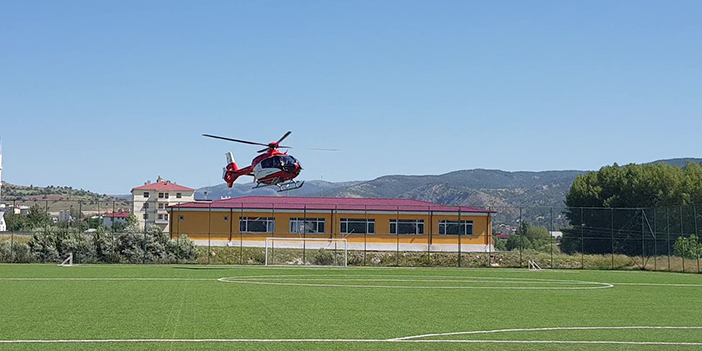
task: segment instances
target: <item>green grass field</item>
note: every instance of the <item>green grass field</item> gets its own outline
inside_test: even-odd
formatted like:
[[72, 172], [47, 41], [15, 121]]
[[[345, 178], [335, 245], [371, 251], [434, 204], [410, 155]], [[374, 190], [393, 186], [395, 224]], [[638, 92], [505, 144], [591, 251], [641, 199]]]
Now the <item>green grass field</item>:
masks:
[[0, 265], [0, 350], [290, 350], [620, 350], [702, 350], [702, 275], [630, 271], [532, 271], [509, 269], [410, 268], [311, 268], [175, 265], [81, 265], [70, 267], [51, 265]]

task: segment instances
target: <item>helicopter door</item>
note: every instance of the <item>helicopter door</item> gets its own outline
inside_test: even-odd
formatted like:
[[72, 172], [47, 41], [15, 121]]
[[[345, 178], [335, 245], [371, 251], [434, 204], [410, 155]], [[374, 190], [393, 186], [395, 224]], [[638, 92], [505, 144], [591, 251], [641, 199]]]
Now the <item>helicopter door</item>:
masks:
[[262, 179], [281, 171], [281, 164], [279, 156], [274, 156], [263, 160], [253, 168], [254, 174], [256, 179]]

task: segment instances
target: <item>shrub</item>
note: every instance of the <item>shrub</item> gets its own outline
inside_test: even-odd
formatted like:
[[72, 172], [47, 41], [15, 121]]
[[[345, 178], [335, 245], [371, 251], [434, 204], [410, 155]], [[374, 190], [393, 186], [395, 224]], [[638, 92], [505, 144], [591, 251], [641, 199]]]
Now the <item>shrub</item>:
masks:
[[330, 251], [326, 250], [320, 248], [314, 255], [313, 260], [313, 264], [318, 265], [331, 265], [334, 261], [334, 253]]

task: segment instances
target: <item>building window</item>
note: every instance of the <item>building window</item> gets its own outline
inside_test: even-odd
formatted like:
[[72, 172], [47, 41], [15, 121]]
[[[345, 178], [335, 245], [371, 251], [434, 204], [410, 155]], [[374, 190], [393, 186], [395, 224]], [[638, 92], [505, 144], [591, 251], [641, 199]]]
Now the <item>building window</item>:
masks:
[[290, 218], [290, 233], [309, 233], [313, 234], [325, 232], [325, 219], [321, 218], [306, 218], [308, 219], [300, 218]]
[[375, 234], [375, 219], [361, 219], [345, 218], [340, 219], [340, 232], [344, 234]]
[[169, 193], [164, 193], [164, 198], [167, 199], [169, 198]]
[[159, 220], [163, 220], [164, 218], [163, 219], [163, 214], [159, 214], [158, 217]]
[[163, 199], [164, 197], [164, 193], [158, 193], [158, 198]]
[[145, 213], [143, 216], [143, 219], [146, 220], [148, 219], [148, 214]]
[[473, 235], [473, 221], [460, 221], [439, 220], [439, 235]]
[[424, 235], [424, 220], [390, 220], [390, 234], [409, 235]]
[[271, 217], [241, 217], [240, 220], [240, 232], [245, 233], [274, 233], [275, 225], [275, 219]]
[[176, 198], [180, 199], [181, 197], [182, 199], [182, 193], [176, 193]]
[[149, 192], [144, 192], [143, 195], [144, 198], [149, 198]]
[[162, 203], [159, 203], [158, 206], [159, 209], [164, 209], [165, 207], [166, 206]]
[[168, 214], [164, 214], [163, 217], [164, 220], [168, 220]]
[[144, 203], [143, 208], [144, 210], [148, 210], [149, 208], [149, 203]]

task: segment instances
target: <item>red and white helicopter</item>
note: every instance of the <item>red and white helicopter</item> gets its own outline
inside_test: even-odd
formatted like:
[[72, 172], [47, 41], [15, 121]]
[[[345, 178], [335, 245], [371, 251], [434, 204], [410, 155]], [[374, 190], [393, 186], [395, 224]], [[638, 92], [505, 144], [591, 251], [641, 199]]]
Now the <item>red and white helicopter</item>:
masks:
[[237, 165], [231, 152], [226, 152], [227, 164], [223, 171], [223, 178], [230, 189], [236, 179], [243, 175], [253, 176], [256, 184], [255, 188], [272, 185], [278, 186], [280, 191], [286, 191], [301, 188], [305, 181], [296, 181], [294, 180], [299, 174], [302, 168], [298, 160], [284, 152], [277, 150], [283, 148], [289, 149], [289, 146], [281, 146], [280, 143], [292, 133], [288, 130], [277, 142], [273, 142], [266, 144], [224, 137], [206, 134], [202, 136], [253, 145], [265, 146], [266, 148], [257, 151], [262, 154], [253, 159], [251, 165], [240, 169]]

